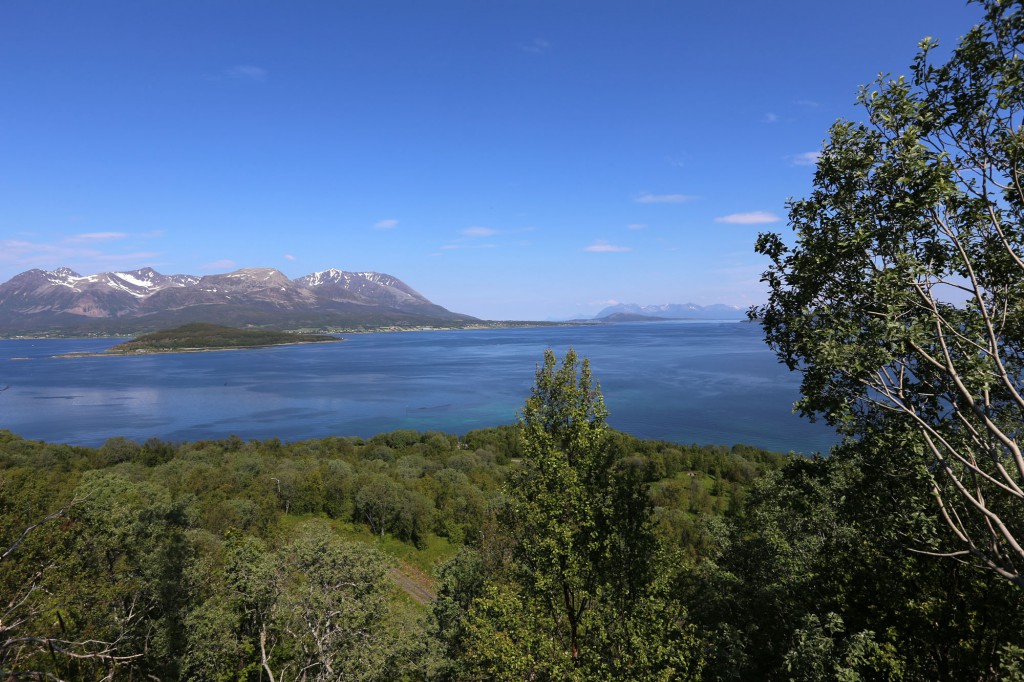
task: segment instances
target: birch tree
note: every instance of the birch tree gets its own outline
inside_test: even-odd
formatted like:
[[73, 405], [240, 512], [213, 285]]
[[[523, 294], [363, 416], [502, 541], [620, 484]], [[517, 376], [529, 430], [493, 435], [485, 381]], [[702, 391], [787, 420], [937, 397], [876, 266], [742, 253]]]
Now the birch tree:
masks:
[[536, 382], [520, 416], [524, 457], [519, 470], [510, 479], [502, 533], [510, 542], [510, 558], [506, 576], [493, 577], [471, 591], [481, 594], [472, 603], [466, 627], [455, 633], [477, 678], [499, 680], [631, 680], [692, 679], [701, 666], [684, 610], [666, 598], [667, 579], [658, 572], [658, 547], [651, 526], [652, 510], [644, 481], [612, 446], [603, 397], [587, 361], [569, 349], [560, 365], [550, 348], [536, 372]]
[[773, 261], [763, 278], [771, 290], [768, 303], [750, 312], [762, 322], [768, 342], [791, 369], [803, 372], [800, 412], [835, 425], [849, 438], [885, 435], [893, 449], [914, 453], [916, 465], [930, 479], [935, 512], [948, 530], [947, 542], [918, 546], [914, 549], [975, 563], [1024, 588], [1024, 254], [1024, 131], [1021, 126], [1024, 109], [1024, 17], [1021, 0], [980, 0], [984, 21], [968, 31], [945, 63], [932, 64], [937, 42], [924, 38], [909, 78], [882, 76], [858, 95], [868, 122], [839, 121], [833, 126], [821, 152], [810, 197], [790, 202], [789, 219], [797, 240], [790, 248], [779, 234], [761, 234], [755, 248]]

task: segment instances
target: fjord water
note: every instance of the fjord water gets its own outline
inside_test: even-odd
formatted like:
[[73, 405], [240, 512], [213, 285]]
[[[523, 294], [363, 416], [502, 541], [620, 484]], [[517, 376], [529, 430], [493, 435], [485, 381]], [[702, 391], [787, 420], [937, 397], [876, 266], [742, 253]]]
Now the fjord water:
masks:
[[204, 353], [72, 358], [52, 357], [68, 352], [101, 351], [117, 342], [110, 339], [0, 340], [0, 389], [0, 426], [27, 438], [94, 446], [115, 435], [141, 441], [153, 437], [173, 441], [223, 438], [235, 433], [245, 439], [277, 437], [287, 441], [332, 435], [368, 436], [393, 429], [437, 430], [452, 433], [513, 422], [533, 383], [536, 366], [548, 346], [561, 356], [569, 346], [589, 359], [610, 411], [610, 425], [638, 437], [704, 444], [744, 443], [778, 451], [826, 451], [837, 439], [829, 428], [792, 415], [791, 406], [798, 396], [799, 377], [787, 371], [763, 343], [758, 325], [732, 322], [660, 322], [595, 326], [357, 334], [340, 343]]

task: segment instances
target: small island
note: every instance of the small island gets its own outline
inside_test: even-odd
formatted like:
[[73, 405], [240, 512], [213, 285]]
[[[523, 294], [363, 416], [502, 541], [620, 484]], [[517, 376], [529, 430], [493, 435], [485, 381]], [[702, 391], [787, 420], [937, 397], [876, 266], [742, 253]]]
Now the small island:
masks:
[[192, 323], [173, 329], [146, 334], [109, 348], [105, 354], [135, 354], [196, 352], [268, 347], [273, 346], [343, 341], [340, 337], [328, 335], [268, 330], [255, 330], [241, 329], [205, 323]]

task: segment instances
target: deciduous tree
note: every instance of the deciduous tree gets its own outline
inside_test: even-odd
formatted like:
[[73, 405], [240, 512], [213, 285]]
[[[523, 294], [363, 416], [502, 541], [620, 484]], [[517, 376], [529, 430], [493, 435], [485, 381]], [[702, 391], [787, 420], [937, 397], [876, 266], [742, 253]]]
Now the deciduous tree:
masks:
[[935, 40], [923, 39], [910, 79], [882, 77], [859, 93], [868, 123], [836, 122], [820, 155], [811, 196], [790, 203], [790, 223], [798, 239], [791, 249], [778, 234], [761, 234], [756, 249], [773, 260], [763, 279], [770, 287], [769, 303], [751, 312], [761, 319], [769, 343], [790, 368], [803, 372], [801, 412], [824, 419], [849, 436], [887, 437], [892, 448], [916, 454], [916, 466], [930, 478], [936, 511], [949, 531], [947, 544], [919, 544], [918, 549], [974, 562], [1024, 587], [1024, 224], [1024, 58], [1024, 13], [1021, 0], [979, 0], [986, 19], [967, 33], [945, 64], [932, 65]]
[[461, 643], [478, 674], [489, 679], [574, 680], [597, 679], [619, 680], [684, 679], [696, 669], [684, 612], [666, 606], [657, 578], [658, 549], [652, 529], [652, 510], [643, 478], [610, 447], [604, 402], [587, 362], [570, 349], [559, 366], [554, 352], [547, 350], [521, 417], [523, 455], [522, 467], [509, 483], [503, 535], [511, 539], [512, 550], [506, 573], [477, 588]]

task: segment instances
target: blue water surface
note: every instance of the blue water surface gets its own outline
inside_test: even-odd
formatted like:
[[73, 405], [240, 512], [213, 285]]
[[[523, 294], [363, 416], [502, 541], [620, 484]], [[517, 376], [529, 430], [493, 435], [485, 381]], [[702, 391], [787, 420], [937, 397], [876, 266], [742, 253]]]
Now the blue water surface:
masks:
[[235, 434], [246, 439], [280, 438], [288, 441], [332, 435], [368, 436], [393, 429], [437, 430], [452, 433], [513, 422], [533, 383], [536, 366], [548, 346], [561, 355], [570, 346], [589, 359], [610, 411], [610, 425], [639, 437], [703, 444], [745, 443], [779, 451], [824, 452], [837, 438], [824, 424], [811, 424], [791, 413], [800, 378], [786, 370], [763, 343], [759, 326], [733, 322], [663, 322], [576, 327], [352, 334], [342, 343], [206, 353], [56, 359], [62, 353], [105, 350], [116, 340], [78, 339], [0, 341], [0, 389], [0, 426], [27, 438], [94, 446], [115, 435], [142, 441], [152, 437], [173, 441], [222, 438]]

